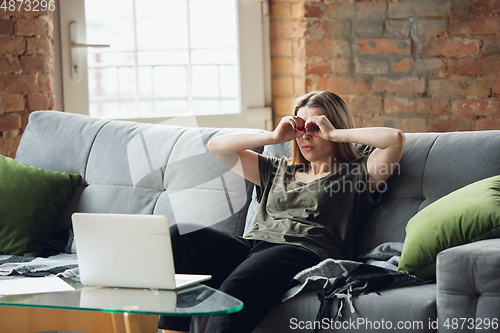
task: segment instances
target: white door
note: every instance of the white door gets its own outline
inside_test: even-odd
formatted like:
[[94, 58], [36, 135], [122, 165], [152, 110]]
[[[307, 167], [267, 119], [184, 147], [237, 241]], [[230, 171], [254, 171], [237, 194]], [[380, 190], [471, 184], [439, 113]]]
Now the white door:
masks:
[[[54, 20], [57, 29], [55, 39], [60, 35], [60, 42], [55, 42], [56, 48], [60, 46], [63, 102], [64, 111], [111, 119], [119, 119], [158, 123], [168, 119], [169, 124], [176, 123], [183, 124], [183, 118], [195, 115], [198, 126], [219, 127], [247, 127], [272, 129], [272, 118], [270, 106], [268, 17], [263, 14], [261, 1], [250, 0], [59, 0]], [[96, 47], [107, 44], [111, 47]]]

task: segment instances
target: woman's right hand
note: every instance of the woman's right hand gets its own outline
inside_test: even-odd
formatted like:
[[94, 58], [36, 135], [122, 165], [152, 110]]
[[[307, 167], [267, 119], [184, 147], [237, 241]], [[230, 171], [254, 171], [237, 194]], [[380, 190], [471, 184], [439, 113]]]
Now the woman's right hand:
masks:
[[287, 142], [300, 137], [305, 133], [305, 124], [304, 120], [300, 117], [296, 116], [284, 116], [278, 125], [273, 132], [273, 138], [276, 143], [280, 143]]

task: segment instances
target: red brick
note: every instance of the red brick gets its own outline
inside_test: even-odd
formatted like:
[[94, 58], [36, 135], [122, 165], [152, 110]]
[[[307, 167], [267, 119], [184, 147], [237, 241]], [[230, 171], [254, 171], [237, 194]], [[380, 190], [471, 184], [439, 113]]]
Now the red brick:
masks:
[[291, 12], [292, 18], [294, 18], [303, 19], [305, 15], [305, 11], [304, 4], [303, 2], [292, 2], [291, 5]]
[[306, 94], [306, 90], [305, 86], [306, 82], [304, 78], [302, 77], [295, 77], [294, 80], [294, 96]]
[[39, 93], [35, 93], [33, 94], [29, 94], [27, 98], [27, 103], [29, 112], [30, 111], [43, 110], [47, 110], [49, 106], [49, 102], [48, 98], [45, 94]]
[[333, 44], [334, 48], [332, 56], [335, 57], [350, 57], [351, 55], [351, 44], [349, 41], [345, 40], [333, 40]]
[[270, 30], [270, 34], [271, 38], [276, 38], [274, 39], [283, 38], [304, 38], [306, 31], [306, 23], [299, 20], [272, 20]]
[[498, 34], [500, 31], [500, 17], [475, 17], [455, 18], [451, 17], [450, 20], [450, 34], [455, 35], [462, 34], [471, 35], [485, 35]]
[[355, 73], [357, 74], [378, 75], [389, 74], [389, 63], [387, 59], [381, 59], [373, 57], [362, 57], [354, 59], [355, 69]]
[[311, 58], [313, 59], [309, 59], [306, 65], [305, 71], [305, 75], [328, 75], [333, 73], [332, 67], [332, 63], [328, 60], [323, 58]]
[[358, 39], [359, 52], [362, 54], [388, 55], [392, 54], [407, 55], [411, 55], [411, 40], [409, 39], [398, 40], [389, 38], [376, 38], [372, 39]]
[[272, 93], [274, 97], [288, 97], [293, 96], [295, 95], [294, 90], [294, 81], [292, 77], [276, 77], [272, 78]]
[[336, 20], [334, 21], [322, 20], [321, 25], [321, 29], [323, 30], [324, 34], [324, 38], [342, 38], [348, 36], [350, 33], [350, 24], [348, 21]]
[[336, 58], [334, 59], [335, 69], [335, 73], [340, 74], [348, 74], [349, 72], [349, 67], [350, 59], [348, 58]]
[[421, 54], [425, 56], [443, 56], [447, 57], [466, 56], [472, 56], [478, 53], [479, 49], [479, 41], [471, 39], [463, 38], [453, 37], [451, 38], [443, 38], [435, 39], [423, 42], [420, 42], [421, 48]]
[[51, 14], [48, 15], [40, 16], [39, 19], [43, 22], [44, 28], [44, 33], [47, 37], [51, 37], [51, 39], [54, 35], [54, 21]]
[[297, 77], [304, 77], [306, 74], [306, 62], [305, 60], [293, 59], [293, 65], [291, 68], [291, 72], [289, 75]]
[[414, 108], [414, 103], [411, 98], [405, 97], [399, 97], [394, 96], [390, 97], [385, 97], [384, 100], [384, 112], [388, 114], [409, 113], [413, 112]]
[[347, 21], [334, 21], [323, 19], [307, 19], [307, 36], [311, 39], [325, 39], [340, 38], [344, 38], [350, 34], [350, 23]]
[[493, 93], [498, 94], [500, 94], [500, 78], [496, 78], [494, 85], [493, 84], [492, 89]]
[[14, 30], [16, 35], [25, 36], [39, 36], [43, 35], [43, 31], [44, 23], [43, 21], [37, 18], [33, 18], [29, 19], [19, 19], [14, 25]]
[[288, 19], [292, 18], [292, 14], [291, 5], [288, 3], [274, 3], [272, 4], [271, 5], [271, 18], [274, 19]]
[[4, 19], [0, 18], [0, 35], [12, 35], [13, 33], [13, 27], [14, 25], [12, 20], [8, 19]]
[[432, 98], [431, 100], [431, 104], [432, 114], [438, 115], [441, 114], [449, 113], [450, 109], [450, 102], [448, 99], [444, 98]]
[[21, 58], [21, 66], [25, 74], [43, 73], [47, 73], [47, 69], [48, 59], [46, 56], [26, 56]]
[[[0, 154], [9, 157], [13, 158], [15, 154], [13, 152], [13, 140], [12, 136], [8, 135], [10, 136], [2, 135], [4, 136], [0, 136]], [[0, 118], [1, 120], [1, 116], [0, 114]]]
[[387, 16], [390, 18], [431, 17], [440, 16], [451, 16], [451, 4], [449, 1], [423, 0], [418, 1], [404, 2], [389, 2], [387, 12]]
[[453, 0], [452, 7], [452, 12], [453, 16], [464, 16], [469, 14], [471, 1], [469, 0]]
[[321, 87], [319, 81], [319, 77], [317, 76], [312, 76], [314, 77], [310, 77], [306, 78], [305, 85], [306, 92], [307, 91], [312, 91], [321, 90]]
[[22, 111], [26, 108], [25, 107], [24, 99], [22, 94], [16, 94], [5, 94], [1, 95], [2, 105], [2, 111], [6, 113], [9, 112], [18, 111]]
[[393, 61], [392, 66], [392, 71], [398, 73], [407, 73], [413, 70], [415, 62], [414, 59], [410, 58], [406, 58], [398, 61]]
[[428, 127], [426, 119], [414, 117], [407, 117], [405, 114], [405, 117], [391, 116], [377, 116], [367, 120], [366, 122], [366, 126], [371, 127], [376, 127], [381, 126], [388, 127], [397, 128], [407, 133], [423, 132], [427, 132]]
[[305, 44], [306, 52], [306, 56], [311, 57], [317, 56], [320, 57], [332, 57], [334, 49], [334, 44], [333, 40], [306, 40]]
[[488, 130], [500, 130], [500, 119], [480, 119], [476, 121], [476, 129], [477, 131]]
[[380, 19], [385, 18], [386, 12], [386, 7], [387, 7], [385, 3], [377, 3], [360, 2], [356, 3], [332, 3], [328, 4], [328, 11], [329, 15], [333, 18], [339, 19], [354, 18], [359, 19], [374, 18], [378, 18]]
[[30, 54], [34, 54], [53, 55], [53, 45], [52, 41], [48, 38], [28, 38], [27, 45], [27, 53]]
[[273, 110], [275, 113], [275, 115], [279, 115], [282, 117], [284, 116], [291, 115], [293, 110], [292, 110], [295, 98], [289, 97], [291, 98], [274, 98], [272, 102], [273, 106]]
[[47, 108], [50, 110], [55, 110], [56, 101], [56, 97], [54, 93], [55, 92], [48, 92], [49, 107]]
[[448, 71], [449, 75], [473, 76], [492, 75], [500, 75], [500, 62], [498, 58], [488, 57], [483, 58], [473, 58], [451, 59], [448, 60]]
[[275, 40], [271, 41], [271, 57], [291, 57], [293, 56], [292, 47], [293, 42], [288, 40]]
[[0, 132], [4, 132], [11, 131], [19, 129], [20, 126], [19, 117], [17, 113], [6, 113], [4, 114], [0, 114]]
[[54, 90], [54, 82], [53, 75], [45, 74], [38, 74], [37, 77], [38, 91], [42, 92], [43, 91], [50, 92]]
[[365, 115], [370, 113], [377, 114], [381, 112], [382, 108], [382, 97], [373, 95], [359, 95], [361, 96], [356, 96], [351, 100], [349, 104], [349, 108], [353, 115]]
[[481, 49], [482, 53], [486, 55], [500, 55], [500, 36], [492, 36], [494, 37], [490, 37], [486, 38], [483, 42], [483, 45]]
[[370, 92], [370, 87], [364, 79], [348, 77], [331, 76], [329, 77], [322, 77], [318, 80], [322, 90], [329, 90], [337, 94], [343, 94], [347, 95], [352, 94], [365, 94]]
[[473, 96], [489, 96], [493, 85], [493, 78], [487, 76], [483, 77], [451, 77], [447, 79], [429, 79], [429, 94], [432, 96]]
[[0, 57], [0, 74], [12, 74], [20, 70], [20, 68], [19, 61], [17, 57]]
[[419, 36], [442, 36], [448, 32], [448, 19], [422, 19], [417, 21], [418, 33]]
[[26, 49], [26, 42], [24, 38], [18, 37], [11, 37], [7, 36], [9, 37], [0, 37], [0, 55], [6, 56], [7, 55], [19, 55], [24, 53]]
[[376, 77], [373, 83], [373, 87], [374, 91], [378, 92], [401, 93], [425, 93], [425, 79], [419, 78], [409, 78], [395, 79]]
[[429, 120], [429, 131], [432, 132], [447, 132], [458, 131], [462, 128], [461, 127], [459, 120], [452, 116], [447, 116], [447, 117]]
[[368, 38], [389, 37], [393, 37], [389, 35], [384, 35], [384, 20], [365, 19], [357, 20], [351, 20], [352, 28], [352, 35], [357, 37]]
[[299, 58], [305, 58], [306, 56], [305, 40], [303, 39], [299, 39], [301, 40], [296, 40], [292, 42], [292, 52], [294, 57]]
[[353, 121], [353, 127], [355, 128], [359, 128], [363, 127], [362, 122], [362, 117], [356, 116], [354, 116], [352, 117]]
[[29, 121], [29, 116], [31, 112], [27, 111], [28, 112], [21, 112], [21, 129], [24, 131]]
[[471, 11], [472, 14], [481, 15], [496, 15], [500, 14], [500, 2], [497, 0], [476, 0], [472, 2]]
[[317, 17], [319, 18], [324, 16], [326, 11], [326, 10], [325, 6], [321, 3], [317, 2], [319, 3], [305, 3], [304, 5], [305, 13], [305, 17]]
[[416, 101], [416, 110], [418, 113], [427, 114], [431, 114], [432, 111], [431, 106], [431, 98], [418, 98]]
[[0, 77], [0, 91], [5, 92], [11, 92], [15, 93], [17, 92], [22, 93], [32, 91], [36, 88], [36, 75], [5, 75]]
[[[17, 149], [20, 143], [22, 136], [22, 134], [20, 134], [16, 135], [13, 139], [14, 140], [13, 145], [14, 150], [18, 150]], [[21, 129], [23, 129], [24, 132], [25, 126]]]
[[411, 22], [408, 20], [401, 20], [399, 19], [395, 20], [391, 20], [387, 19], [386, 21], [385, 19], [385, 33], [387, 37], [407, 38], [409, 35], [410, 28]]
[[294, 63], [292, 58], [273, 58], [271, 61], [271, 73], [273, 76], [276, 75], [293, 75], [294, 73]]
[[452, 105], [451, 111], [454, 113], [465, 117], [474, 116], [500, 115], [499, 104], [500, 99], [496, 98], [489, 98], [485, 99], [469, 99], [454, 101]]
[[417, 58], [415, 62], [415, 75], [430, 77], [431, 76], [442, 76], [447, 73], [447, 71], [445, 63], [442, 59], [438, 58]]
[[449, 99], [445, 98], [417, 98], [416, 109], [418, 113], [432, 115], [440, 115], [449, 113], [450, 108], [449, 105]]

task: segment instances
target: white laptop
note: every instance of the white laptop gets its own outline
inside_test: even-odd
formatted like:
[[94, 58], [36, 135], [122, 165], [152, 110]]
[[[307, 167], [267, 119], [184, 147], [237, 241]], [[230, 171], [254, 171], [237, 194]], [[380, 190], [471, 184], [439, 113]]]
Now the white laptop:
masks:
[[175, 274], [169, 227], [167, 218], [162, 215], [103, 214], [83, 213], [73, 213], [72, 218], [81, 283], [85, 285], [118, 287], [166, 289], [177, 289], [210, 279], [211, 275], [197, 275]]

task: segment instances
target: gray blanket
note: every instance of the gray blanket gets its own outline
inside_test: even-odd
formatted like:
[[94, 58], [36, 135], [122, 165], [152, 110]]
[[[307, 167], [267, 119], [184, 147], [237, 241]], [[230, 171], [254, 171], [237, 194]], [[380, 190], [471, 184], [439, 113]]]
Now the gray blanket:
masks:
[[18, 276], [31, 277], [54, 276], [54, 275], [69, 278], [77, 276], [79, 274], [76, 254], [59, 254], [45, 258], [39, 257], [29, 257], [13, 255], [0, 255], [0, 276]]
[[[290, 299], [304, 291], [316, 291], [321, 304], [316, 320], [320, 321], [324, 318], [331, 318], [333, 312], [335, 319], [342, 320], [342, 310], [346, 301], [351, 312], [356, 312], [351, 298], [358, 295], [376, 291], [386, 288], [427, 283], [417, 277], [396, 271], [404, 243], [384, 243], [371, 251], [357, 258], [359, 261], [327, 259], [314, 266], [299, 272], [293, 279], [297, 285], [288, 290], [282, 297], [283, 302]], [[332, 305], [335, 298], [339, 300], [337, 311], [332, 311]]]
[[316, 265], [299, 272], [293, 279], [299, 283], [287, 291], [282, 297], [282, 301], [289, 300], [301, 292], [314, 290], [315, 291], [326, 290], [339, 278], [348, 277], [351, 272], [363, 265], [368, 265], [382, 268], [389, 274], [393, 275], [394, 281], [390, 286], [417, 284], [423, 283], [422, 280], [414, 276], [398, 272], [397, 269], [402, 251], [403, 243], [389, 242], [380, 245], [374, 249], [358, 257], [359, 261], [341, 260], [327, 259]]

